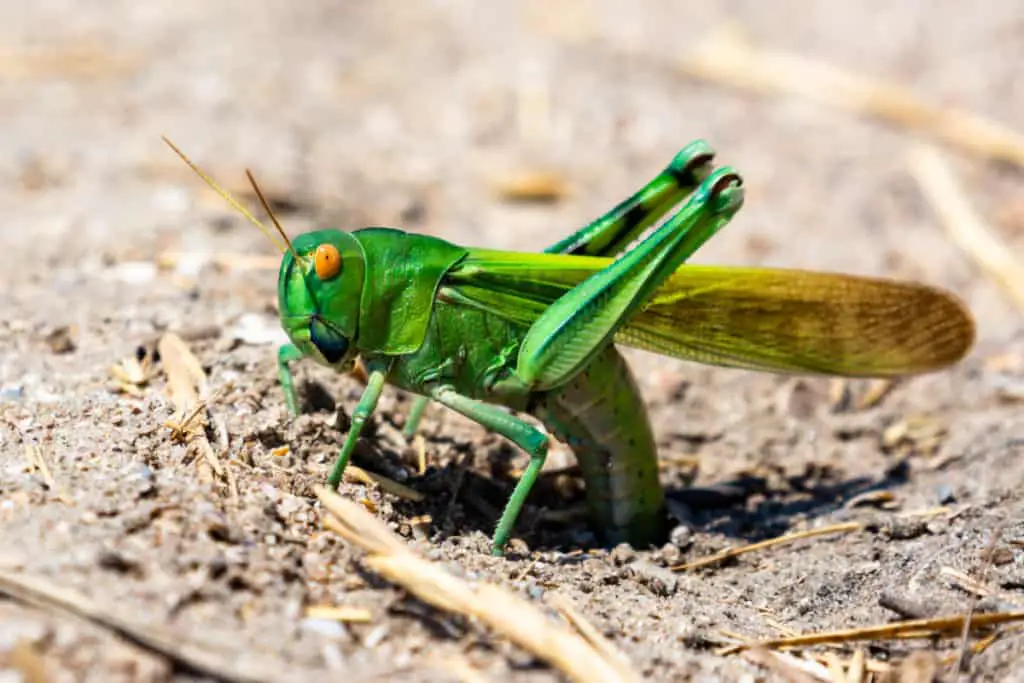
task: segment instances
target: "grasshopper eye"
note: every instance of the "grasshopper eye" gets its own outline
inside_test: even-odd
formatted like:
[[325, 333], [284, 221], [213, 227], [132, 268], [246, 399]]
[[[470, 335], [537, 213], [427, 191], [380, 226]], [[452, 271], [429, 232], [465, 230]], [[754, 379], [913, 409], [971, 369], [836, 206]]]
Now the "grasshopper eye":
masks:
[[342, 261], [339, 250], [333, 244], [321, 244], [316, 249], [314, 257], [314, 269], [319, 279], [324, 280], [328, 280], [338, 275], [341, 269]]

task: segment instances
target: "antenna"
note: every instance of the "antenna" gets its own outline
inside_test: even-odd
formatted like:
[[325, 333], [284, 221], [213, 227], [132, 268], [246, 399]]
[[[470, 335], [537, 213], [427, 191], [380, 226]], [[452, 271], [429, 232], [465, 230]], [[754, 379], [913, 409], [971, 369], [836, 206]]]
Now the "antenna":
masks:
[[274, 213], [269, 203], [257, 183], [251, 171], [246, 168], [246, 174], [260, 202], [280, 235], [283, 239], [288, 249], [293, 256], [297, 263], [300, 261], [299, 257], [286, 233]]
[[[285, 245], [295, 256], [295, 252], [290, 242], [278, 224], [272, 213], [270, 215], [285, 241], [283, 246], [273, 232], [268, 229], [262, 222], [257, 219], [229, 193], [221, 187], [196, 165], [173, 143], [165, 136], [161, 136], [164, 142], [214, 191], [250, 222], [263, 232], [279, 251], [285, 252]], [[266, 203], [257, 187], [257, 193], [266, 208]]]

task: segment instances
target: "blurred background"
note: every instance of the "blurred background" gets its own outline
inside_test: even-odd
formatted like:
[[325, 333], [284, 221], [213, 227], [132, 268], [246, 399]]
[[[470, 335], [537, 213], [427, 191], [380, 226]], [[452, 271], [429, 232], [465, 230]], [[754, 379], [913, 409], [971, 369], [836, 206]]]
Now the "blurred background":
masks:
[[[1024, 116], [1024, 14], [1014, 3], [984, 2], [964, 13], [956, 2], [657, 2], [633, 3], [593, 0], [474, 3], [460, 0], [421, 2], [74, 2], [49, 1], [31, 6], [5, 2], [2, 11], [0, 197], [5, 208], [4, 284], [24, 293], [35, 283], [55, 294], [92, 283], [24, 264], [68, 266], [154, 255], [165, 250], [239, 249], [269, 254], [273, 250], [200, 184], [159, 140], [165, 133], [230, 189], [245, 192], [243, 169], [250, 166], [272, 194], [295, 204], [290, 230], [326, 224], [352, 228], [367, 224], [397, 225], [466, 243], [535, 250], [604, 210], [651, 177], [689, 139], [705, 138], [747, 178], [749, 199], [739, 219], [700, 253], [697, 261], [795, 266], [913, 277], [952, 287], [975, 307], [986, 333], [1003, 336], [1012, 330], [1003, 301], [949, 242], [907, 171], [906, 154], [915, 132], [797, 96], [753, 92], [695, 76], [686, 64], [695, 50], [728, 34], [758, 49], [780, 51], [904, 87], [935, 107], [964, 109], [1012, 125]], [[1019, 175], [976, 158], [954, 158], [979, 209], [1019, 248], [1023, 232]], [[522, 192], [554, 197], [546, 203], [506, 201]]]

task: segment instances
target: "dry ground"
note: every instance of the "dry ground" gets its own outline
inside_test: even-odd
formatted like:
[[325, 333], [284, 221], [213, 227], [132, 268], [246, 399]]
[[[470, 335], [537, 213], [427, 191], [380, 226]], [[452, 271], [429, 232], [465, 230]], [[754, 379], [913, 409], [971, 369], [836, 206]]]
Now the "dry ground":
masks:
[[[914, 278], [947, 287], [963, 298], [978, 319], [979, 344], [959, 368], [900, 384], [874, 408], [842, 409], [827, 382], [703, 368], [632, 353], [665, 454], [664, 482], [691, 516], [664, 549], [585, 553], [593, 539], [579, 521], [554, 515], [579, 501], [568, 477], [552, 477], [533, 498], [518, 530], [518, 551], [503, 561], [486, 555], [487, 537], [520, 459], [500, 440], [443, 411], [431, 411], [422, 429], [429, 470], [415, 474], [415, 450], [399, 436], [407, 400], [388, 391], [358, 461], [428, 494], [419, 504], [346, 483], [345, 496], [373, 500], [378, 515], [454, 572], [500, 582], [533, 599], [563, 592], [629, 656], [636, 670], [657, 680], [785, 680], [741, 657], [715, 654], [727, 631], [754, 637], [882, 623], [898, 615], [879, 604], [883, 595], [941, 615], [965, 610], [974, 598], [949, 579], [949, 567], [982, 579], [991, 593], [977, 611], [1024, 606], [1024, 417], [1019, 400], [1024, 374], [1024, 328], [1011, 300], [948, 239], [906, 168], [911, 136], [884, 124], [791, 97], [757, 96], [693, 79], [678, 68], [691, 45], [730, 23], [755, 42], [901, 83], [936, 104], [966, 109], [1012, 125], [1024, 123], [1024, 6], [1009, 2], [648, 2], [491, 2], [146, 2], [48, 2], [0, 5], [0, 206], [4, 207], [0, 261], [0, 570], [58, 583], [125, 619], [166, 629], [183, 645], [197, 644], [246, 663], [265, 680], [435, 679], [445, 674], [423, 668], [431, 657], [463, 654], [491, 680], [553, 680], [552, 670], [484, 629], [424, 606], [360, 568], [359, 553], [322, 530], [312, 492], [335, 452], [360, 385], [307, 365], [301, 371], [310, 411], [288, 421], [274, 375], [274, 269], [215, 267], [213, 256], [244, 267], [244, 256], [274, 256], [266, 240], [209, 193], [159, 141], [167, 133], [231, 188], [240, 188], [248, 165], [281, 203], [286, 224], [293, 233], [315, 226], [395, 225], [467, 243], [534, 251], [604, 210], [653, 175], [687, 141], [702, 136], [744, 173], [750, 194], [741, 216], [699, 254], [697, 261], [799, 267]], [[0, 603], [0, 662], [19, 665], [25, 680], [193, 680], [202, 677], [92, 624], [13, 600]], [[172, 414], [161, 371], [138, 399], [109, 390], [109, 366], [148, 348], [167, 329], [182, 331], [221, 393], [211, 408], [230, 477], [213, 479], [161, 426]], [[1024, 187], [1020, 170], [954, 154], [954, 167], [976, 205], [1008, 243], [1024, 248]], [[663, 566], [749, 541], [844, 520], [870, 522], [869, 531], [825, 537], [752, 555], [725, 566], [671, 576]], [[509, 203], [493, 192], [495, 183], [522, 169], [547, 169], [569, 185], [565, 197], [546, 204]], [[969, 670], [979, 680], [1024, 680], [1024, 641], [1011, 635], [974, 659]], [[866, 649], [871, 660], [899, 662], [918, 649], [947, 656], [955, 640], [875, 644]], [[321, 604], [368, 607], [370, 622], [346, 625], [305, 618], [306, 607]], [[53, 473], [50, 484], [27, 456], [33, 445]], [[167, 268], [153, 265], [170, 251], [181, 255]], [[46, 677], [25, 673], [38, 658]]]

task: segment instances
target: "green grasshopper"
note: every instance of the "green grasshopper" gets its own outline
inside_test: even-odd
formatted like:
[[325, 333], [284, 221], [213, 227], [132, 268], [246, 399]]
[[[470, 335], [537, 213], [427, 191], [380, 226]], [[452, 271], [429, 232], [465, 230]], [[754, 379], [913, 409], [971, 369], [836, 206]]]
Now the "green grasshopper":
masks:
[[291, 342], [278, 351], [279, 376], [291, 414], [300, 412], [290, 362], [307, 357], [338, 371], [351, 371], [358, 358], [366, 369], [366, 385], [327, 484], [336, 490], [361, 432], [387, 383], [419, 396], [406, 427], [413, 431], [427, 401], [435, 401], [508, 438], [530, 457], [495, 528], [492, 549], [500, 556], [545, 461], [550, 436], [516, 414], [531, 414], [576, 453], [585, 483], [589, 521], [605, 542], [646, 546], [663, 539], [668, 527], [664, 495], [659, 482], [655, 441], [639, 389], [616, 343], [705, 364], [782, 373], [823, 374], [854, 377], [895, 377], [938, 370], [959, 361], [974, 343], [974, 322], [965, 307], [949, 293], [924, 285], [844, 275], [777, 269], [683, 265], [686, 260], [736, 214], [745, 198], [741, 178], [733, 168], [713, 166], [713, 150], [701, 140], [688, 145], [649, 183], [603, 216], [538, 255], [459, 246], [437, 238], [380, 227], [309, 232], [289, 240], [249, 172], [249, 179], [284, 243], [167, 141], [200, 177], [273, 240], [283, 254], [277, 287], [281, 323]]

